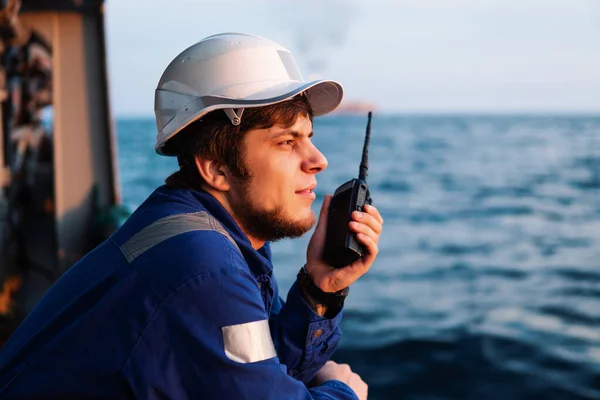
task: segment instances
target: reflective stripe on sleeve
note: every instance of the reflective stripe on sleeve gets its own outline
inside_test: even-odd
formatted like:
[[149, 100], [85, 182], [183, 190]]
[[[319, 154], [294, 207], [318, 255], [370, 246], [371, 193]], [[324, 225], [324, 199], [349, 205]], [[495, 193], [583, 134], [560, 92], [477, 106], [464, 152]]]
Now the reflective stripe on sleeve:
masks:
[[228, 358], [239, 363], [251, 363], [265, 360], [276, 356], [275, 348], [271, 337], [269, 323], [268, 319], [263, 320], [222, 327], [224, 350]]

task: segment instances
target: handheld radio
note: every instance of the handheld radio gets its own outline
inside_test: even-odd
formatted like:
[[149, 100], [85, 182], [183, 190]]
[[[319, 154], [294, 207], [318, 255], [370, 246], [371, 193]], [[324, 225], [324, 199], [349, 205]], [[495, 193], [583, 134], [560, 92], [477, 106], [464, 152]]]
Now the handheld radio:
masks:
[[340, 268], [350, 264], [363, 256], [364, 246], [358, 241], [354, 232], [349, 229], [349, 224], [352, 212], [357, 210], [362, 212], [365, 204], [371, 204], [370, 194], [366, 179], [368, 172], [368, 149], [370, 136], [372, 111], [369, 113], [358, 179], [354, 178], [338, 187], [335, 191], [328, 210], [327, 232], [323, 257], [328, 264], [336, 268]]

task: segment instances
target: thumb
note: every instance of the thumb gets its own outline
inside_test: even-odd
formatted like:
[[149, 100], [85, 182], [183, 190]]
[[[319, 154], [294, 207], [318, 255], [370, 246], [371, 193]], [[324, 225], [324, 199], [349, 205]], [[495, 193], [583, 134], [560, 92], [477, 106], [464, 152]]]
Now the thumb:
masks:
[[329, 208], [329, 206], [331, 202], [332, 196], [328, 194], [326, 194], [321, 207], [319, 219], [317, 224], [316, 231], [323, 231], [324, 232], [327, 226], [327, 220]]

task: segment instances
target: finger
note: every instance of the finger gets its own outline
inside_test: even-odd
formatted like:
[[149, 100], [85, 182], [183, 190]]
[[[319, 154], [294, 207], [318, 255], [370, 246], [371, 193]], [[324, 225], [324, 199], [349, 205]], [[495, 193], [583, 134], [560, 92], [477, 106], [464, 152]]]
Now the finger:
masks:
[[383, 225], [384, 221], [383, 218], [376, 207], [369, 204], [365, 204], [364, 211], [375, 218], [379, 223]]
[[369, 237], [363, 234], [359, 233], [356, 235], [358, 241], [363, 245], [365, 250], [362, 257], [358, 260], [351, 264], [346, 272], [350, 275], [362, 276], [364, 274], [369, 270], [375, 259], [379, 250], [377, 244]]
[[[378, 251], [378, 246], [372, 238], [364, 234], [358, 232], [357, 236], [357, 240], [363, 244], [368, 254], [369, 258], [373, 258], [377, 255]], [[365, 257], [365, 264], [367, 260]]]
[[351, 230], [357, 233], [362, 233], [370, 237], [378, 244], [379, 236], [372, 228], [371, 229], [368, 225], [354, 221], [351, 221], [349, 224]]
[[382, 225], [376, 218], [371, 215], [364, 212], [354, 211], [352, 214], [352, 219], [358, 222], [368, 225], [372, 230], [378, 234], [380, 234], [382, 230]]

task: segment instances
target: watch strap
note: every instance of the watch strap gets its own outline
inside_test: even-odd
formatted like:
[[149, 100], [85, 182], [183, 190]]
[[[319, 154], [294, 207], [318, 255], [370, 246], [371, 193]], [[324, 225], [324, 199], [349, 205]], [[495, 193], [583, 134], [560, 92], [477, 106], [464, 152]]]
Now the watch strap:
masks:
[[336, 292], [325, 292], [315, 285], [306, 268], [305, 264], [298, 273], [297, 278], [300, 291], [304, 299], [315, 312], [318, 305], [327, 307], [327, 315], [336, 315], [343, 306], [345, 299], [349, 293], [349, 289], [348, 287]]

